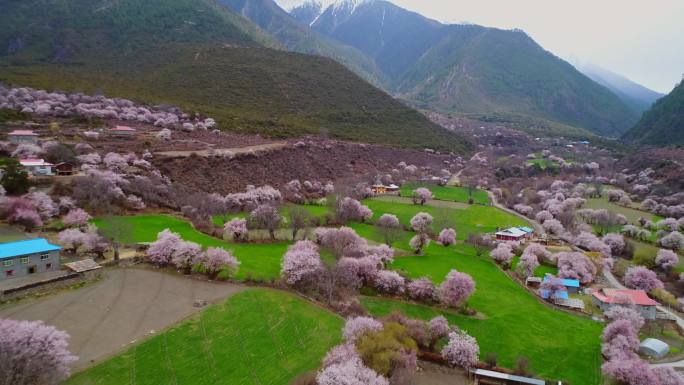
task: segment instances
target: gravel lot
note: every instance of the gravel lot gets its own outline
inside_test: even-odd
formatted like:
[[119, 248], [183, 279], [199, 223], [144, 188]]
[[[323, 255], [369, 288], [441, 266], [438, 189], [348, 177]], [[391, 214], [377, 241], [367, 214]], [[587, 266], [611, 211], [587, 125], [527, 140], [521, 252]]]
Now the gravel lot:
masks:
[[185, 278], [177, 275], [136, 268], [107, 269], [101, 281], [77, 290], [67, 291], [43, 298], [25, 301], [6, 307], [0, 308], [0, 317], [21, 320], [41, 320], [71, 334], [70, 350], [81, 359], [74, 364], [74, 369], [81, 369], [106, 358], [145, 336], [168, 327], [201, 309], [193, 305], [196, 298], [213, 302], [226, 298], [242, 289], [240, 286], [224, 283], [214, 283]]

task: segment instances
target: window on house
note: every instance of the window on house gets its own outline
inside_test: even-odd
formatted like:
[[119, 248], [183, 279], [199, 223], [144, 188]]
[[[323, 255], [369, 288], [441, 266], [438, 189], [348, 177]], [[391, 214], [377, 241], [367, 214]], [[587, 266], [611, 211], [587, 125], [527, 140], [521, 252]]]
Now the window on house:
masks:
[[5, 272], [7, 277], [10, 277], [14, 275], [14, 270], [8, 270]]
[[47, 263], [46, 265], [46, 269], [51, 269], [52, 267], [52, 263]]
[[50, 254], [41, 254], [40, 257], [41, 261], [48, 260], [50, 256], [48, 255]]
[[29, 262], [29, 257], [22, 257], [20, 261], [23, 264], [28, 264]]
[[10, 266], [14, 265], [14, 260], [12, 259], [8, 260], [4, 260], [3, 262], [3, 266]]

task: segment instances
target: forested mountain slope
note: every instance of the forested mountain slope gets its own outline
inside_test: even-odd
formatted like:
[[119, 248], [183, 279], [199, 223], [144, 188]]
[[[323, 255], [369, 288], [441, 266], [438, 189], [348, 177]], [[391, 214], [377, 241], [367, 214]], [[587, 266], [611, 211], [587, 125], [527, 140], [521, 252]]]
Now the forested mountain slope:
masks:
[[462, 151], [466, 148], [465, 141], [429, 121], [425, 117], [372, 86], [333, 60], [282, 51], [278, 41], [252, 23], [212, 0], [147, 0], [143, 2], [132, 0], [0, 0], [0, 48], [0, 81], [50, 89], [101, 91], [110, 96], [121, 96], [152, 104], [167, 103], [181, 106], [184, 110], [201, 112], [215, 118], [222, 129], [281, 137], [324, 132], [339, 138], [421, 148], [426, 147]]
[[631, 141], [646, 144], [665, 146], [684, 145], [684, 82], [681, 82], [671, 93], [658, 100], [643, 116], [636, 126], [626, 133], [624, 138]]

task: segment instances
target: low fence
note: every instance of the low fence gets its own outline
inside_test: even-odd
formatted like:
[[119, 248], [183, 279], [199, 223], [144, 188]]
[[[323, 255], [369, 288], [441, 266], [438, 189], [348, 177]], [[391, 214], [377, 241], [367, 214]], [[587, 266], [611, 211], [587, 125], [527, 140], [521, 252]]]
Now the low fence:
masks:
[[100, 270], [93, 270], [82, 273], [67, 273], [64, 275], [40, 281], [33, 282], [20, 286], [7, 289], [0, 291], [0, 303], [21, 298], [30, 295], [39, 295], [48, 293], [81, 283], [94, 280], [100, 277]]

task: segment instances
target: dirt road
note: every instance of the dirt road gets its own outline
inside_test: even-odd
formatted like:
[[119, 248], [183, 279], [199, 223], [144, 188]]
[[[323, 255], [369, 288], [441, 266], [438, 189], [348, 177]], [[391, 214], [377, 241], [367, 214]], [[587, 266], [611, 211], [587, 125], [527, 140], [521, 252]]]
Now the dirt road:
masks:
[[156, 152], [155, 155], [170, 158], [184, 158], [189, 157], [194, 154], [202, 157], [215, 156], [223, 156], [231, 158], [243, 154], [254, 152], [253, 153], [279, 150], [287, 146], [288, 142], [276, 142], [250, 146], [231, 148], [204, 150], [178, 151], [170, 151]]
[[185, 278], [181, 276], [137, 268], [105, 270], [102, 281], [80, 289], [62, 292], [50, 297], [27, 301], [0, 309], [0, 317], [21, 320], [41, 320], [71, 334], [70, 351], [80, 358], [74, 365], [75, 370], [81, 369], [114, 354], [133, 342], [170, 326], [200, 309], [192, 305], [197, 298], [213, 302], [225, 298], [243, 289], [239, 286], [223, 283], [213, 283]]

